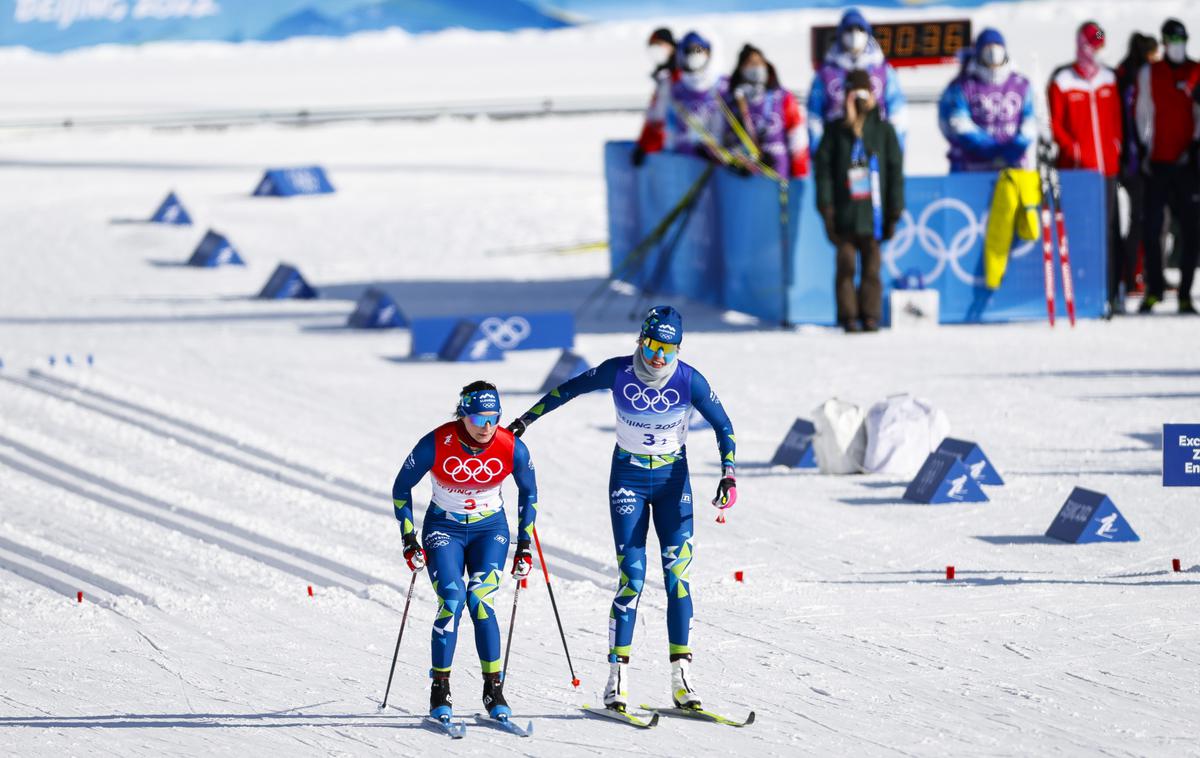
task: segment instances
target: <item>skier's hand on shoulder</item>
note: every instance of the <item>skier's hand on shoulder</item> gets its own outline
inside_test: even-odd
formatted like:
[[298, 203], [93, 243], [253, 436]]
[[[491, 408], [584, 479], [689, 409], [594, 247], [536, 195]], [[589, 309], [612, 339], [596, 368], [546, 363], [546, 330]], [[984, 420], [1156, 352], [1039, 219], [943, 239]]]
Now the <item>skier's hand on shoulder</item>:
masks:
[[414, 535], [410, 534], [404, 536], [404, 547], [403, 554], [409, 568], [414, 572], [422, 570], [426, 565], [426, 554]]
[[718, 484], [716, 495], [712, 501], [712, 505], [721, 509], [727, 509], [731, 507], [736, 503], [737, 496], [735, 472], [732, 466], [724, 466], [722, 469], [722, 477]]
[[516, 437], [521, 437], [528, 427], [527, 423], [521, 418], [517, 418], [510, 423], [506, 428]]
[[519, 580], [524, 579], [531, 573], [532, 567], [532, 559], [529, 540], [521, 539], [518, 542], [513, 562], [512, 571], [513, 576]]

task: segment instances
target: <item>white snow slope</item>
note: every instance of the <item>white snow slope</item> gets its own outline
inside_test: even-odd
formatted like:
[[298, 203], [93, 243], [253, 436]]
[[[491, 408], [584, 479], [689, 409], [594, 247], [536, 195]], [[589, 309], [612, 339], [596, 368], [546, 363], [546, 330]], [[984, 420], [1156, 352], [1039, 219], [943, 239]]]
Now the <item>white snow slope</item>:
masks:
[[[685, 355], [716, 387], [738, 430], [740, 501], [723, 526], [707, 504], [719, 471], [712, 437], [697, 431], [690, 444], [697, 513], [695, 680], [708, 705], [733, 715], [759, 714], [747, 729], [665, 719], [650, 733], [583, 716], [576, 706], [597, 702], [604, 681], [608, 605], [616, 583], [606, 507], [612, 414], [607, 397], [584, 397], [539, 423], [525, 436], [539, 467], [540, 528], [580, 687], [573, 690], [543, 580], [535, 577], [520, 602], [507, 693], [516, 711], [536, 724], [530, 741], [475, 725], [456, 743], [419, 725], [427, 700], [432, 589], [419, 575], [387, 712], [378, 712], [408, 583], [388, 494], [394, 473], [420, 435], [447, 418], [459, 386], [482, 375], [499, 383], [509, 415], [525, 410], [556, 356], [551, 351], [511, 353], [504, 363], [476, 365], [408, 361], [408, 332], [354, 333], [341, 329], [354, 297], [368, 284], [385, 283], [411, 313], [469, 311], [498, 305], [573, 306], [608, 273], [605, 253], [547, 253], [527, 246], [603, 239], [605, 230], [600, 143], [638, 128], [634, 117], [190, 131], [0, 134], [0, 752], [15, 755], [659, 755], [1200, 755], [1199, 511], [1196, 491], [1160, 486], [1161, 424], [1198, 421], [1197, 322], [1165, 314], [1050, 328], [1041, 323], [846, 337], [829, 329], [771, 330], [685, 302]], [[947, 411], [954, 435], [979, 440], [1008, 482], [985, 505], [919, 506], [902, 502], [904, 482], [875, 476], [829, 477], [765, 466], [792, 421], [832, 395], [865, 404], [909, 390]], [[1075, 485], [1107, 492], [1143, 539], [1135, 543], [1071, 546], [1040, 537]], [[634, 701], [661, 704], [669, 697], [662, 578], [652, 571], [642, 603], [630, 681]], [[593, 362], [631, 349], [633, 297], [619, 295], [581, 319], [577, 348]], [[247, 196], [264, 166], [316, 163], [327, 166], [339, 193], [284, 201]], [[327, 297], [308, 303], [251, 300], [279, 260], [294, 263]], [[180, 266], [208, 225], [228, 234], [249, 265], [202, 271]], [[463, 627], [453, 681], [459, 714], [482, 711], [470, 626]], [[114, 222], [147, 214], [172, 187], [199, 219], [190, 230]], [[69, 79], [83, 55], [25, 63]], [[270, 47], [221, 51], [252, 66]], [[507, 582], [496, 604], [506, 633], [513, 591]], [[112, 94], [137, 99], [137, 84], [125, 79]], [[138, 69], [138, 55], [121, 51], [128, 72]]]

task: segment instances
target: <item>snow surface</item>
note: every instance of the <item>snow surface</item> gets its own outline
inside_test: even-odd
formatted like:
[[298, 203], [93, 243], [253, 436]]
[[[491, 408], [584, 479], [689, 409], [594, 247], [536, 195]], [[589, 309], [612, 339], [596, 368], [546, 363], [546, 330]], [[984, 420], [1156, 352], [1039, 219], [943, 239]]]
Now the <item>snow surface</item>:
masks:
[[[525, 741], [477, 726], [456, 744], [418, 725], [427, 702], [428, 634], [435, 601], [426, 577], [419, 576], [387, 713], [378, 712], [408, 582], [387, 491], [412, 443], [447, 417], [458, 387], [482, 375], [498, 382], [510, 414], [525, 409], [557, 356], [548, 350], [510, 354], [506, 362], [476, 366], [409, 361], [407, 332], [353, 333], [340, 327], [365, 286], [384, 282], [410, 313], [469, 311], [497, 303], [572, 307], [608, 273], [604, 252], [558, 252], [536, 247], [605, 238], [600, 143], [637, 130], [637, 117], [607, 117], [197, 131], [5, 132], [0, 141], [0, 634], [0, 746], [12, 755], [426, 755], [435, 750], [465, 755], [1200, 755], [1199, 514], [1195, 490], [1160, 487], [1161, 423], [1198, 421], [1197, 322], [1166, 315], [1047, 328], [1043, 323], [845, 337], [829, 329], [774, 330], [688, 303], [685, 357], [708, 375], [738, 428], [740, 501], [722, 527], [698, 504], [694, 679], [710, 707], [759, 720], [746, 730], [666, 719], [647, 734], [580, 715], [577, 705], [597, 702], [605, 677], [607, 613], [615, 581], [606, 507], [612, 412], [607, 397], [587, 396], [537, 424], [526, 437], [539, 467], [541, 533], [581, 688], [572, 690], [543, 581], [535, 576], [520, 604], [507, 694], [520, 715], [534, 719], [537, 736]], [[978, 440], [1007, 480], [987, 504], [933, 507], [902, 503], [903, 482], [884, 477], [824, 477], [765, 465], [792, 421], [833, 395], [866, 405], [898, 391], [912, 391], [946, 411], [955, 435]], [[109, 56], [120, 71], [172, 64], [199, 73], [209, 62], [166, 47], [8, 61], [44, 82], [18, 97], [68, 105], [103, 93], [77, 79]], [[1143, 541], [1071, 547], [1040, 536], [1075, 485], [1108, 492]], [[669, 697], [662, 579], [650, 572], [630, 675], [633, 700], [662, 704]], [[578, 349], [594, 363], [631, 348], [634, 298], [620, 294], [581, 318]], [[328, 168], [338, 194], [289, 200], [249, 198], [263, 166], [315, 163]], [[295, 264], [327, 297], [310, 303], [250, 300], [280, 260]], [[209, 225], [227, 234], [249, 263], [244, 269], [197, 270], [179, 267]], [[459, 714], [481, 711], [471, 631], [463, 628], [453, 682]], [[148, 214], [172, 187], [198, 221], [180, 230], [121, 222]], [[719, 461], [708, 433], [695, 433], [690, 449], [698, 501], [716, 485]], [[307, 42], [213, 51], [250, 72]], [[504, 37], [442, 35], [428, 44], [449, 46], [525, 49]], [[232, 63], [211, 76], [235, 95], [257, 86]], [[123, 78], [109, 98], [148, 108], [152, 98]], [[297, 66], [284, 94], [296, 100], [322, 72]], [[387, 40], [376, 36], [327, 49], [351, 60]], [[629, 25], [579, 30], [616, 49]], [[767, 29], [787, 14], [730, 18], [729, 24]], [[496, 608], [507, 631], [512, 585], [501, 589]]]

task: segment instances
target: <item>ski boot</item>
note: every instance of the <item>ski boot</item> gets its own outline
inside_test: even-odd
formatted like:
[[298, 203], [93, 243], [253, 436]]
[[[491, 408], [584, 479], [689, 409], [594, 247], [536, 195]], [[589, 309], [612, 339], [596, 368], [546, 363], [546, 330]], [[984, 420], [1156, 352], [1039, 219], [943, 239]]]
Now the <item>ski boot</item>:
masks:
[[505, 720], [509, 718], [512, 712], [505, 699], [503, 692], [502, 675], [498, 673], [487, 673], [483, 674], [484, 680], [482, 702], [490, 717], [499, 720]]
[[628, 700], [627, 683], [627, 672], [628, 658], [610, 661], [610, 671], [603, 697], [605, 707], [622, 713], [626, 712]]
[[696, 691], [692, 688], [689, 676], [690, 654], [682, 654], [678, 656], [672, 656], [671, 665], [671, 684], [673, 701], [678, 708], [693, 710], [700, 710], [702, 706], [700, 697]]
[[452, 701], [450, 689], [450, 672], [431, 671], [432, 681], [430, 695], [430, 716], [440, 720], [449, 719], [452, 715]]

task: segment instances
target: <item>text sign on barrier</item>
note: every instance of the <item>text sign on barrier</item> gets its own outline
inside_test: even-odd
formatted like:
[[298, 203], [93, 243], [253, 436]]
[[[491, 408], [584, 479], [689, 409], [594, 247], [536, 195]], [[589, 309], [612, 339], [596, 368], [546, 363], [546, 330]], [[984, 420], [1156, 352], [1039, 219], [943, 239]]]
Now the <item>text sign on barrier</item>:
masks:
[[[659, 294], [679, 296], [777, 323], [836, 324], [834, 285], [835, 256], [815, 204], [815, 187], [812, 179], [793, 180], [788, 184], [786, 238], [781, 237], [779, 185], [761, 176], [742, 177], [719, 167], [698, 197], [691, 214], [682, 214], [663, 236], [665, 241], [634, 261], [628, 256], [685, 194], [704, 170], [705, 162], [693, 156], [654, 152], [639, 170], [631, 166], [632, 143], [609, 142], [605, 150], [611, 266], [618, 279]], [[884, 302], [896, 282], [915, 269], [926, 287], [938, 293], [940, 323], [965, 323], [1043, 320], [1047, 317], [1042, 261], [1036, 241], [1015, 240], [1005, 277], [998, 291], [987, 290], [983, 274], [983, 240], [997, 173], [981, 172], [934, 177], [905, 177], [906, 208], [893, 239], [882, 247]], [[1103, 176], [1092, 171], [1061, 171], [1065, 225], [1070, 242], [1077, 317], [1101, 318], [1106, 296], [1105, 196]]]
[[187, 263], [191, 266], [206, 267], [216, 267], [222, 265], [245, 265], [243, 260], [226, 237], [212, 230], [208, 230], [205, 236], [194, 251]]
[[1110, 499], [1102, 493], [1076, 487], [1071, 493], [1047, 531], [1045, 536], [1071, 543], [1116, 542], [1139, 541], [1138, 536]]
[[936, 451], [949, 453], [962, 460], [974, 480], [980, 484], [995, 485], [1004, 485], [1003, 480], [977, 443], [970, 441], [946, 437], [938, 447]]
[[355, 308], [351, 313], [348, 319], [347, 326], [352, 328], [377, 329], [400, 327], [407, 325], [407, 321], [395, 300], [386, 292], [380, 289], [372, 287], [366, 290], [357, 301]]
[[440, 360], [457, 362], [464, 361], [470, 362], [504, 360], [504, 352], [491, 341], [476, 322], [464, 319], [457, 322], [438, 354]]
[[949, 453], [941, 452], [933, 452], [928, 457], [904, 493], [904, 499], [920, 503], [931, 504], [973, 502], [985, 502], [989, 499], [959, 458]]
[[1200, 486], [1200, 424], [1163, 424], [1163, 486]]
[[272, 196], [287, 197], [299, 195], [334, 193], [334, 189], [322, 167], [318, 166], [283, 168], [267, 169], [253, 193], [254, 196]]
[[815, 459], [812, 442], [815, 435], [815, 425], [810, 421], [800, 418], [795, 421], [784, 440], [779, 446], [770, 462], [772, 466], [780, 465], [792, 468], [813, 468], [817, 466]]
[[171, 191], [151, 217], [150, 222], [175, 225], [191, 225], [192, 221], [190, 216], [175, 193]]
[[318, 297], [318, 292], [303, 277], [297, 268], [288, 264], [280, 263], [258, 295], [259, 299], [312, 299]]
[[502, 350], [519, 350], [560, 348], [567, 349], [574, 347], [575, 328], [574, 315], [568, 311], [543, 311], [539, 312], [507, 312], [445, 317], [423, 317], [411, 319], [411, 351], [414, 356], [439, 353], [460, 320], [468, 320], [478, 324], [482, 332], [494, 346]]
[[564, 348], [538, 392], [544, 394], [554, 389], [563, 383], [587, 371], [590, 367], [587, 361], [581, 356]]

